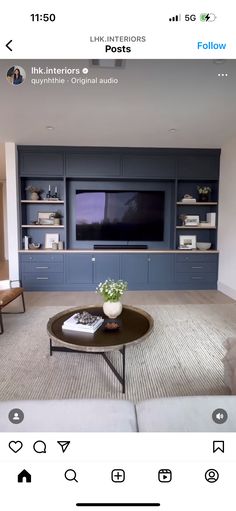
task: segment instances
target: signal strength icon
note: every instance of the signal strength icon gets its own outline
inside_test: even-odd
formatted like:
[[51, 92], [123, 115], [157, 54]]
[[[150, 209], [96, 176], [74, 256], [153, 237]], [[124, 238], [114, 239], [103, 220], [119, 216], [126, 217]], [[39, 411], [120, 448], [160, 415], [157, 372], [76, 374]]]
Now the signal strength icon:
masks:
[[170, 18], [169, 19], [170, 22], [176, 22], [181, 21], [181, 14], [179, 14]]

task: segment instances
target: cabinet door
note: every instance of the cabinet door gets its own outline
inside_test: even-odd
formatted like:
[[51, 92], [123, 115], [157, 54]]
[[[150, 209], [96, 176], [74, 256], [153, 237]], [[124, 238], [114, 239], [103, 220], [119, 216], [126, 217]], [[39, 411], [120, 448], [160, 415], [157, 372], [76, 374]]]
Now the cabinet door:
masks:
[[124, 177], [134, 177], [146, 179], [148, 178], [165, 179], [169, 178], [174, 179], [176, 176], [176, 159], [169, 155], [158, 155], [154, 156], [146, 155], [135, 156], [129, 155], [131, 156], [124, 156], [123, 163], [123, 173]]
[[210, 179], [217, 180], [219, 176], [219, 154], [207, 155], [200, 155], [196, 153], [192, 155], [183, 155], [179, 157], [178, 176], [176, 176], [180, 179], [199, 179], [206, 180]]
[[98, 284], [109, 278], [116, 280], [120, 279], [119, 278], [119, 254], [97, 254], [92, 256], [94, 264], [94, 283]]
[[121, 278], [128, 282], [128, 288], [131, 289], [139, 284], [146, 284], [147, 286], [148, 280], [148, 258], [147, 254], [130, 254], [126, 253], [121, 255]]
[[121, 170], [120, 159], [119, 155], [115, 154], [93, 154], [89, 153], [85, 154], [73, 153], [68, 152], [66, 156], [66, 177], [93, 177], [97, 178], [106, 177], [116, 177], [120, 176]]
[[174, 279], [174, 254], [150, 254], [149, 259], [149, 283], [151, 288], [153, 287], [157, 289], [160, 287], [162, 289], [168, 289], [170, 284]]
[[66, 282], [69, 284], [91, 284], [93, 281], [93, 263], [91, 254], [65, 254], [66, 270]]
[[63, 176], [64, 172], [63, 159], [63, 153], [34, 151], [35, 152], [24, 152], [20, 153], [19, 162], [20, 176], [36, 177], [58, 177]]

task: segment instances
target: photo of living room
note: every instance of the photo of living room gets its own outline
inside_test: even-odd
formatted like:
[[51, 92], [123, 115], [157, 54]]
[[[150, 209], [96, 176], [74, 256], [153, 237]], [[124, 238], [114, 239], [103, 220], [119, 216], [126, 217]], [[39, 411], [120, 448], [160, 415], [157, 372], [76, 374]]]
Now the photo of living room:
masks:
[[[222, 431], [236, 431], [236, 266], [235, 262], [236, 174], [236, 60], [192, 60], [29, 61], [1, 61], [0, 178], [0, 431], [15, 427], [4, 417], [8, 410], [18, 408], [24, 411], [25, 419], [19, 426], [19, 431], [212, 431], [220, 425], [211, 418], [215, 410], [227, 411], [227, 420], [222, 421]], [[25, 80], [13, 88], [5, 76], [13, 65], [25, 71]]]

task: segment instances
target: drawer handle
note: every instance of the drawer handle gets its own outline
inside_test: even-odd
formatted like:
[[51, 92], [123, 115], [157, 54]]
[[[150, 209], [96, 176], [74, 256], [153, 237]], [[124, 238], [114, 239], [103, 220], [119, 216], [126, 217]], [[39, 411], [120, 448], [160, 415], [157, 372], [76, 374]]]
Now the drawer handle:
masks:
[[200, 276], [193, 276], [190, 278], [195, 279], [201, 279], [204, 277]]
[[37, 277], [37, 280], [48, 280], [48, 277]]
[[36, 269], [48, 269], [48, 267], [46, 266], [37, 266]]
[[91, 262], [96, 262], [94, 261], [96, 260], [94, 256], [91, 260], [93, 261]]
[[201, 269], [204, 267], [200, 266], [192, 266], [192, 269]]

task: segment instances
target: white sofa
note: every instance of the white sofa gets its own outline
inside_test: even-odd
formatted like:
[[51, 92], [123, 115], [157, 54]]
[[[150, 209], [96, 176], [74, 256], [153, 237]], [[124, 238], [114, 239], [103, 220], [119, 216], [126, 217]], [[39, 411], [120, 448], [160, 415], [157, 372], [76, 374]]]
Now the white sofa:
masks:
[[226, 349], [226, 353], [223, 359], [224, 371], [224, 379], [225, 383], [230, 389], [232, 393], [232, 394], [236, 395], [236, 338], [230, 337], [223, 343]]
[[[131, 402], [123, 400], [68, 400], [36, 401], [12, 401], [0, 402], [0, 432], [105, 432], [199, 432], [211, 432], [236, 431], [236, 396], [198, 396], [196, 397], [186, 397], [166, 398], [144, 401], [135, 405]], [[220, 425], [215, 423], [212, 418], [212, 412], [218, 408], [224, 408], [228, 414], [228, 419], [225, 423]], [[9, 411], [14, 408], [20, 408], [24, 413], [24, 420], [19, 424], [12, 424], [8, 418]]]

